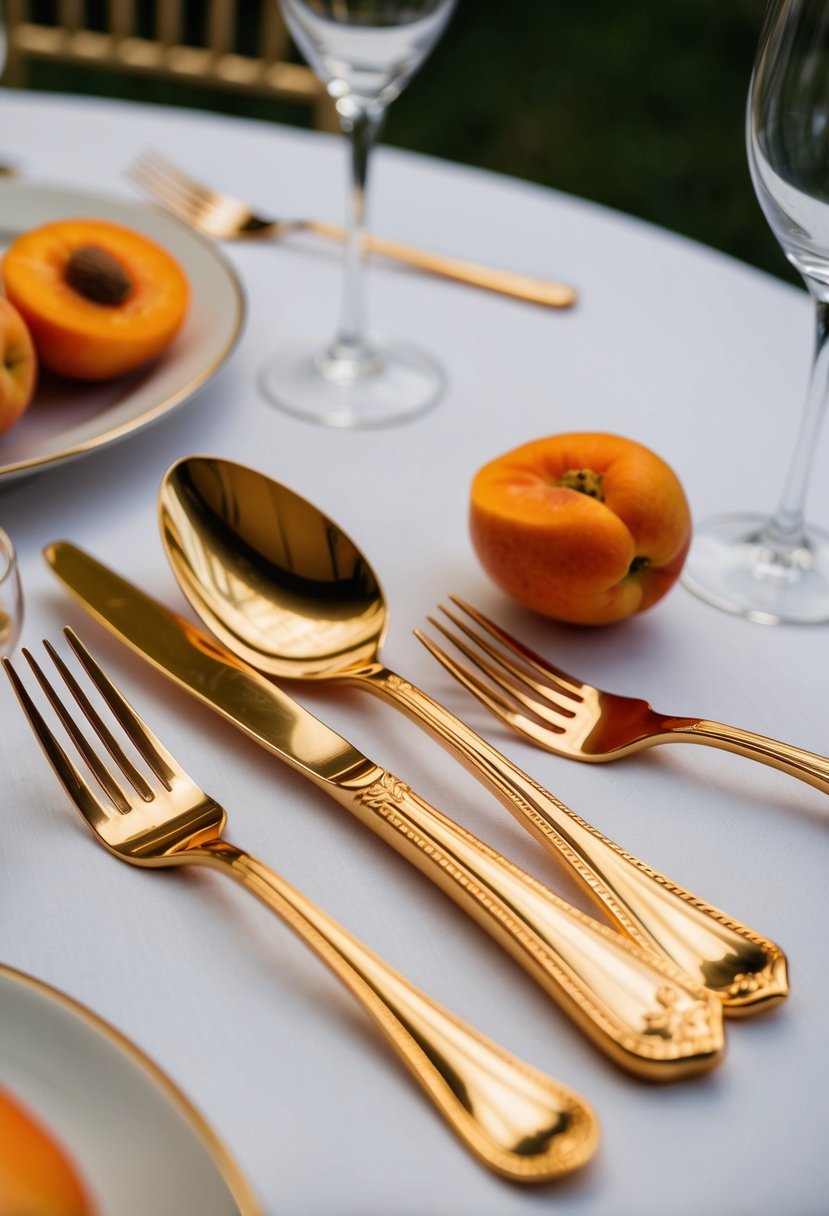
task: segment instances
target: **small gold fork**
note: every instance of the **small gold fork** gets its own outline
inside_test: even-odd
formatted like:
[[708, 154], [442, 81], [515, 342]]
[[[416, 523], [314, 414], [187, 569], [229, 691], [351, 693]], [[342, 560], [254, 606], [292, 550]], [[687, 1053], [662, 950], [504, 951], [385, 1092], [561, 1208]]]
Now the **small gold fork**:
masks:
[[[547, 662], [466, 602], [453, 596], [449, 597], [466, 618], [441, 605], [440, 609], [460, 633], [453, 633], [440, 619], [428, 619], [484, 676], [478, 676], [417, 629], [414, 633], [444, 667], [501, 721], [542, 748], [567, 758], [596, 763], [612, 761], [654, 745], [665, 743], [696, 743], [720, 748], [772, 766], [829, 794], [829, 758], [735, 727], [702, 718], [667, 716], [655, 712], [646, 700], [611, 693], [576, 678]], [[480, 626], [475, 631], [469, 620]]]
[[[276, 219], [259, 215], [244, 200], [211, 189], [187, 174], [155, 152], [147, 150], [127, 169], [127, 176], [138, 186], [181, 220], [211, 238], [222, 240], [278, 239], [296, 232], [306, 232], [343, 243], [346, 233], [342, 227], [322, 221], [299, 219]], [[509, 271], [492, 268], [461, 259], [419, 249], [373, 234], [367, 234], [365, 241], [365, 250], [432, 274], [548, 307], [567, 308], [576, 303], [577, 293], [572, 287]]]
[[598, 1144], [598, 1120], [589, 1105], [577, 1094], [519, 1060], [444, 1009], [412, 985], [267, 866], [222, 839], [227, 814], [219, 804], [195, 784], [154, 735], [69, 628], [63, 633], [90, 679], [150, 771], [149, 780], [130, 759], [58, 652], [47, 640], [44, 647], [81, 712], [121, 773], [117, 780], [61, 700], [53, 684], [28, 650], [22, 652], [65, 730], [104, 794], [102, 798], [68, 757], [7, 657], [2, 662], [33, 730], [62, 784], [99, 843], [121, 860], [144, 868], [202, 864], [228, 874], [268, 906], [318, 955], [370, 1015], [456, 1134], [483, 1164], [515, 1182], [541, 1182], [577, 1168], [589, 1159]]

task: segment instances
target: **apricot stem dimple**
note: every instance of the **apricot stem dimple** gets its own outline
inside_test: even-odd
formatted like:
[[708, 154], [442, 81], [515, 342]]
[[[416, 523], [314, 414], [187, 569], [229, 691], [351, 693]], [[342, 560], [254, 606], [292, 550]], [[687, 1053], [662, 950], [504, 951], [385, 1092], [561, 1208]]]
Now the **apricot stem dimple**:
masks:
[[132, 289], [132, 280], [121, 264], [107, 250], [95, 245], [85, 245], [74, 250], [66, 263], [65, 278], [71, 287], [91, 302], [113, 306], [122, 304]]
[[558, 486], [571, 489], [602, 502], [604, 501], [603, 481], [604, 475], [598, 474], [591, 469], [571, 469], [564, 472], [559, 479]]
[[628, 575], [632, 575], [643, 569], [647, 568], [650, 564], [650, 559], [644, 556], [635, 556], [631, 562], [628, 572]]

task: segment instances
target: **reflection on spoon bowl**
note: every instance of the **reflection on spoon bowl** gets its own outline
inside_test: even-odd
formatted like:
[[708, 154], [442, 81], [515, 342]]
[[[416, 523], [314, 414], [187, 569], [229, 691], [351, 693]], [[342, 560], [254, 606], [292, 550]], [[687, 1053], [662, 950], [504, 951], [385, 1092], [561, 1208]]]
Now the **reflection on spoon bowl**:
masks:
[[160, 521], [164, 546], [178, 581], [199, 616], [231, 651], [259, 670], [272, 675], [300, 679], [334, 678], [367, 667], [375, 658], [387, 624], [387, 610], [381, 587], [368, 561], [336, 523], [299, 495], [253, 470], [221, 459], [193, 457], [177, 462], [164, 478], [160, 493]]

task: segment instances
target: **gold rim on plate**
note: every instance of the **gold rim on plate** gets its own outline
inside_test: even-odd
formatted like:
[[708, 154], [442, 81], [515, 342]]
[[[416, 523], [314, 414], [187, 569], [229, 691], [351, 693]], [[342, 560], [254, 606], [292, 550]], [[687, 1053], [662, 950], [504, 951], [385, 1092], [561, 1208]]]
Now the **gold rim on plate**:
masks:
[[[3, 460], [4, 436], [0, 436], [0, 484], [82, 456], [133, 434], [188, 400], [214, 376], [236, 346], [245, 320], [245, 295], [236, 270], [217, 246], [173, 217], [134, 201], [79, 190], [10, 180], [0, 182], [0, 245], [26, 230], [58, 218], [92, 216], [133, 227], [166, 247], [183, 265], [192, 285], [194, 275], [209, 273], [214, 280], [212, 291], [192, 291], [191, 308], [182, 330], [167, 354], [147, 367], [147, 378], [132, 386], [128, 377], [124, 377], [125, 397], [69, 428], [67, 446], [21, 455]], [[170, 388], [155, 399], [150, 391], [148, 404], [123, 420], [107, 426], [105, 415], [141, 396], [146, 382], [170, 380]], [[175, 371], [182, 362], [187, 341], [200, 321], [216, 330], [200, 363], [198, 350], [187, 352], [187, 362], [193, 365], [188, 373], [177, 379]], [[10, 451], [27, 421], [26, 415], [8, 431]], [[72, 430], [91, 430], [93, 434], [71, 438]], [[100, 429], [93, 428], [96, 417], [101, 417]], [[90, 393], [108, 387], [91, 385]]]
[[90, 1009], [62, 991], [43, 981], [8, 965], [0, 963], [0, 979], [4, 978], [34, 993], [73, 1016], [103, 1038], [134, 1065], [155, 1088], [160, 1091], [204, 1148], [238, 1208], [239, 1216], [264, 1216], [264, 1211], [239, 1167], [218, 1135], [185, 1095], [161, 1068], [121, 1032]]

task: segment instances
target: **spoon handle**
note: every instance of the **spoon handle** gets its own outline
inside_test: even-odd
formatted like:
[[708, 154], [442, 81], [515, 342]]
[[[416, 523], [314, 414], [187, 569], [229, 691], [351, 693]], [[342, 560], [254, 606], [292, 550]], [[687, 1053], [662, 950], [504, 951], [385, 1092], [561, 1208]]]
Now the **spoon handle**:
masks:
[[674, 967], [575, 909], [508, 860], [424, 801], [398, 778], [376, 765], [346, 778], [318, 781], [330, 794], [443, 889], [524, 967], [606, 1054], [628, 1070], [649, 1080], [673, 1080], [710, 1068], [719, 1061], [723, 1047], [721, 1007], [717, 999]]
[[421, 690], [378, 664], [357, 672], [356, 681], [389, 700], [446, 745], [548, 851], [569, 865], [591, 896], [625, 935], [647, 950], [670, 962], [718, 996], [727, 1014], [734, 1016], [754, 1014], [782, 1000], [788, 993], [785, 955], [776, 944], [705, 902], [624, 850], [564, 805], [463, 722]]
[[220, 839], [198, 849], [198, 860], [229, 875], [274, 911], [331, 970], [377, 1024], [395, 1051], [455, 1132], [479, 1160], [499, 1174], [518, 1182], [541, 1182], [584, 1165], [594, 1151], [598, 1140], [598, 1120], [589, 1105], [577, 1094], [518, 1059], [430, 999], [265, 864]]

